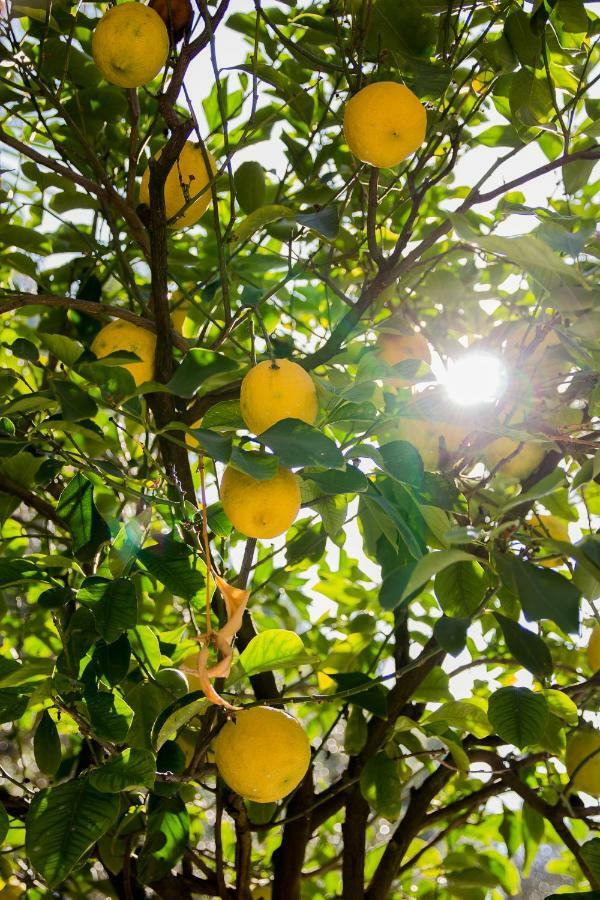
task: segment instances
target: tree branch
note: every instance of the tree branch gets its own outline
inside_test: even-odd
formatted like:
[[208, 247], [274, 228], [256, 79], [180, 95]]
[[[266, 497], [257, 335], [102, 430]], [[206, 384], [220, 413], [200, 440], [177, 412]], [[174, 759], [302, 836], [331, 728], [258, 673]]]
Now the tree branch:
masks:
[[42, 498], [13, 481], [6, 478], [0, 474], [0, 493], [5, 493], [17, 498], [20, 502], [33, 509], [43, 517], [53, 522], [62, 529], [68, 531], [68, 527], [64, 520], [57, 513], [55, 507]]
[[[6, 292], [0, 292], [0, 316], [16, 309], [28, 306], [64, 307], [98, 318], [111, 317], [121, 319], [146, 330], [156, 333], [157, 329], [155, 321], [139, 316], [127, 309], [92, 301], [80, 300], [64, 296], [44, 294]], [[173, 344], [184, 352], [189, 349], [189, 344], [181, 335], [169, 327]]]
[[366, 831], [369, 813], [369, 804], [364, 798], [358, 783], [353, 786], [347, 798], [345, 808], [345, 818], [342, 826], [343, 846], [342, 869], [343, 890], [342, 895], [343, 900], [364, 900], [364, 871], [366, 851]]
[[52, 158], [35, 149], [31, 146], [13, 137], [0, 126], [0, 141], [4, 143], [38, 164], [64, 177], [83, 188], [87, 192], [105, 200], [107, 203], [111, 203], [127, 223], [145, 256], [149, 255], [149, 246], [148, 237], [141, 221], [135, 211], [119, 193], [112, 186], [106, 187], [100, 185], [96, 182], [68, 168]]

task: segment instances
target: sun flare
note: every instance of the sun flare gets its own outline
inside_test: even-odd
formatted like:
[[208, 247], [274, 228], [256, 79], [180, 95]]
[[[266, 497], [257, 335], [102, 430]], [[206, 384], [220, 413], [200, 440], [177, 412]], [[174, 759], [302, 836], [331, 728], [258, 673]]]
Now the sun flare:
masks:
[[498, 358], [490, 354], [479, 353], [467, 354], [454, 362], [450, 362], [444, 376], [444, 381], [449, 397], [457, 404], [462, 406], [494, 402], [502, 396], [506, 388], [507, 380], [506, 368]]

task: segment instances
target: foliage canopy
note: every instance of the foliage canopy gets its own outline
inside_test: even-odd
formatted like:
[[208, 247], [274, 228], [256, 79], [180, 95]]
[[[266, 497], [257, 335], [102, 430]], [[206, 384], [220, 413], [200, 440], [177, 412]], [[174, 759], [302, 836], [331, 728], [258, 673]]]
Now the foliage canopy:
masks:
[[[183, 17], [162, 74], [136, 91], [106, 83], [92, 59], [92, 35], [106, 4], [13, 0], [0, 21], [0, 145], [0, 525], [2, 778], [0, 816], [2, 896], [131, 897], [250, 896], [268, 888], [274, 898], [496, 898], [517, 894], [542, 842], [555, 846], [551, 868], [574, 893], [600, 889], [600, 853], [588, 780], [564, 767], [568, 739], [598, 741], [586, 723], [598, 703], [599, 676], [585, 650], [600, 590], [598, 411], [600, 402], [597, 205], [600, 120], [597, 81], [599, 18], [583, 0], [344, 0], [242, 4], [197, 0], [188, 29], [181, 0], [161, 5]], [[210, 744], [227, 717], [220, 701], [283, 706], [300, 720], [312, 744], [312, 764], [297, 790], [277, 805], [243, 801], [217, 776]], [[385, 80], [407, 84], [428, 111], [426, 142], [398, 168], [376, 170], [350, 153], [342, 129], [345, 102], [367, 84]], [[258, 542], [233, 530], [218, 497], [225, 465], [265, 483], [281, 465], [298, 474], [303, 510], [284, 537]], [[316, 424], [285, 417], [258, 436], [248, 432], [239, 408], [240, 382], [252, 363], [272, 357], [293, 359], [311, 374], [320, 402]], [[166, 217], [163, 187], [170, 169], [188, 141], [197, 144], [207, 173], [215, 162], [208, 209], [190, 228]], [[434, 378], [467, 352], [495, 354], [508, 373], [506, 391], [491, 402], [460, 406]], [[97, 360], [91, 343], [110, 320], [124, 321], [155, 335], [154, 380], [137, 384], [128, 367], [141, 359], [125, 349]], [[434, 361], [390, 358], [383, 334], [425, 336]], [[228, 28], [244, 39], [244, 51], [235, 59], [226, 38]], [[202, 61], [211, 60], [211, 84], [199, 84]], [[139, 201], [140, 182], [147, 169], [148, 205]]]

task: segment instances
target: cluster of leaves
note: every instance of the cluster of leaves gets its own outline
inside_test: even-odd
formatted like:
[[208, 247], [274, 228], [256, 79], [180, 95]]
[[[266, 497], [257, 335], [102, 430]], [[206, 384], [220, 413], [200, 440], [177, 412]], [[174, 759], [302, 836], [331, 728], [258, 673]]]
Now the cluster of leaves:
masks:
[[[0, 521], [2, 790], [0, 874], [34, 898], [60, 886], [65, 896], [143, 896], [148, 885], [160, 896], [248, 895], [251, 887], [273, 882], [274, 897], [343, 898], [402, 896], [483, 899], [516, 894], [542, 843], [560, 844], [550, 865], [574, 892], [600, 883], [598, 840], [592, 834], [594, 809], [569, 794], [562, 762], [567, 735], [597, 706], [598, 686], [580, 641], [600, 591], [600, 466], [594, 440], [599, 401], [596, 215], [599, 101], [592, 99], [599, 19], [579, 0], [546, 1], [527, 12], [516, 0], [284, 3], [227, 16], [227, 2], [197, 5], [194, 30], [172, 54], [164, 79], [134, 93], [103, 83], [91, 57], [92, 11], [88, 5], [28, 0], [0, 21], [2, 184], [0, 190]], [[385, 364], [373, 348], [378, 326], [399, 307], [446, 362], [461, 353], [461, 339], [488, 341], [496, 325], [532, 317], [558, 334], [569, 374], [565, 387], [513, 375], [513, 393], [545, 415], [508, 436], [546, 446], [544, 462], [522, 483], [482, 467], [477, 440], [444, 457], [440, 471], [426, 471], [417, 449], [394, 429], [414, 411], [414, 394], [393, 384], [411, 373]], [[296, 795], [280, 806], [243, 803], [216, 779], [208, 749], [221, 717], [198, 690], [181, 695], [160, 675], [196, 651], [205, 611], [206, 571], [202, 529], [204, 491], [212, 557], [229, 582], [247, 582], [252, 594], [224, 694], [240, 702], [282, 702], [303, 721], [313, 745], [313, 765]], [[397, 171], [373, 173], [351, 156], [340, 131], [344, 99], [372, 78], [404, 80], [428, 107], [426, 145]], [[147, 231], [136, 190], [148, 156], [178, 137], [177, 122], [218, 160], [213, 206], [190, 231]], [[286, 419], [259, 437], [245, 433], [238, 402], [240, 379], [256, 355], [265, 353], [264, 333], [279, 356], [295, 356], [313, 373], [321, 401], [317, 428]], [[218, 476], [227, 463], [261, 480], [280, 462], [302, 478], [303, 513], [282, 541], [256, 547], [233, 532], [218, 501]], [[169, 299], [189, 306], [183, 341], [158, 328], [158, 349], [170, 363], [153, 381], [136, 389], [122, 354], [97, 362], [89, 347], [103, 320], [116, 313], [146, 327], [160, 321]], [[179, 96], [186, 71], [192, 92], [195, 55], [212, 59], [215, 82], [203, 97]], [[528, 514], [545, 510], [581, 536], [575, 541], [558, 541], [534, 525]], [[243, 59], [218, 58], [224, 24], [248, 39]], [[265, 140], [280, 147], [281, 166], [268, 172], [257, 163]], [[538, 176], [551, 179], [545, 202], [528, 200], [528, 184]], [[526, 174], [511, 179], [511, 164], [521, 153], [534, 161]], [[477, 185], [468, 174], [469, 158], [490, 161]], [[212, 598], [213, 625], [223, 624], [225, 604], [217, 591]], [[468, 184], [452, 174], [465, 158]], [[489, 187], [502, 159], [504, 184]]]

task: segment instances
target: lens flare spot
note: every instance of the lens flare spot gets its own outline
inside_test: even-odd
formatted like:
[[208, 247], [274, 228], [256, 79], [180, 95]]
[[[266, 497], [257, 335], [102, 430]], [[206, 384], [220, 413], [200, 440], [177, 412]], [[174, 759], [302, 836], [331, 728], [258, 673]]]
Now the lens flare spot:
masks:
[[449, 397], [458, 405], [473, 405], [481, 403], [491, 403], [499, 399], [504, 393], [507, 383], [507, 372], [502, 362], [492, 354], [474, 353], [465, 355], [455, 362], [451, 362], [445, 374], [444, 380]]

